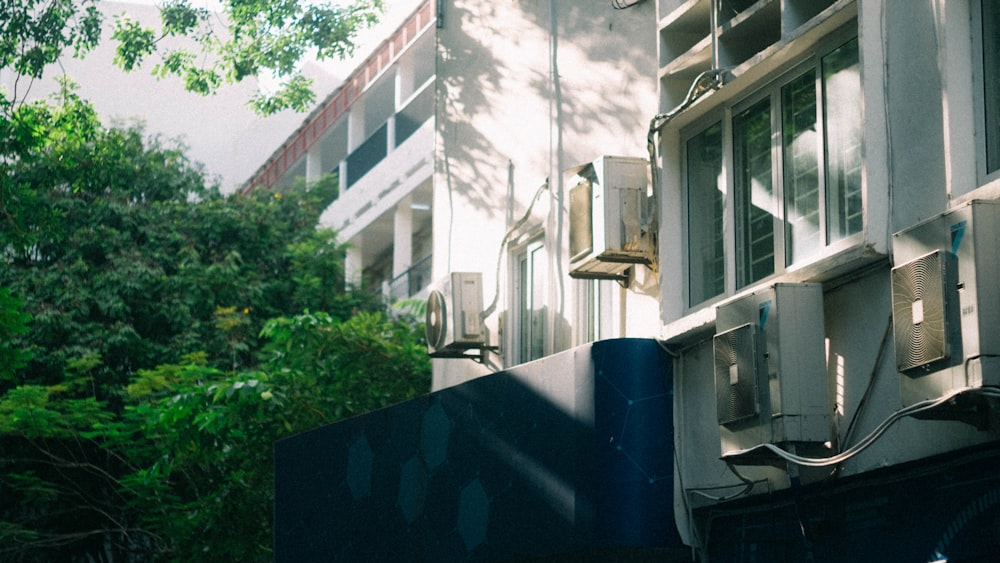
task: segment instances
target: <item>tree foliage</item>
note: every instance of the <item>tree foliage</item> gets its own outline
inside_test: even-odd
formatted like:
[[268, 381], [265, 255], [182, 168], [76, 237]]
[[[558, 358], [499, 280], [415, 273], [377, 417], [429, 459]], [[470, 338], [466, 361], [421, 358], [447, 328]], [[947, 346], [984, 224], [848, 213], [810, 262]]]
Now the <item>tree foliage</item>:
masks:
[[62, 105], [28, 104], [18, 107], [0, 168], [0, 193], [6, 197], [0, 232], [0, 501], [0, 560], [43, 561], [89, 558], [102, 561], [269, 561], [273, 486], [271, 445], [274, 440], [321, 424], [403, 400], [430, 389], [429, 362], [416, 325], [387, 315], [379, 299], [343, 286], [343, 248], [330, 231], [316, 229], [319, 214], [336, 195], [336, 178], [280, 193], [220, 194], [184, 156], [182, 149], [159, 139], [144, 139], [141, 130], [103, 128], [90, 107], [67, 90]]
[[82, 57], [100, 42], [102, 28], [109, 24], [116, 49], [115, 64], [126, 71], [138, 70], [147, 59], [154, 58], [153, 74], [160, 77], [175, 76], [180, 78], [188, 91], [210, 95], [226, 84], [237, 83], [249, 77], [274, 77], [277, 86], [271, 91], [259, 90], [251, 101], [251, 107], [266, 115], [288, 108], [303, 111], [310, 109], [315, 100], [310, 81], [300, 73], [300, 62], [310, 55], [320, 60], [351, 55], [358, 32], [374, 24], [382, 11], [382, 0], [353, 0], [349, 3], [315, 2], [304, 0], [221, 0], [218, 14], [196, 6], [188, 0], [167, 0], [158, 4], [160, 25], [148, 25], [122, 12], [106, 23], [98, 0], [20, 0], [0, 3], [0, 69], [9, 69], [28, 81], [42, 76], [47, 66], [57, 62], [65, 54]]
[[5, 2], [0, 5], [0, 68], [11, 69], [19, 75], [29, 79], [41, 77], [47, 65], [57, 62], [64, 51], [71, 50], [75, 56], [82, 55], [94, 48], [100, 40], [100, 30], [103, 19], [97, 6], [99, 0], [21, 0], [17, 2]]
[[0, 93], [0, 557], [13, 561], [265, 561], [271, 559], [272, 441], [319, 424], [405, 399], [430, 388], [429, 364], [415, 324], [389, 317], [374, 297], [343, 287], [343, 249], [332, 232], [315, 229], [319, 213], [336, 195], [336, 177], [285, 192], [223, 196], [175, 143], [145, 137], [140, 129], [107, 129], [67, 82], [55, 103], [26, 102], [27, 85], [66, 55], [81, 56], [96, 47], [107, 25], [117, 49], [116, 63], [128, 72], [155, 58], [154, 75], [180, 77], [187, 89], [204, 94], [251, 76], [277, 77], [281, 87], [257, 95], [251, 102], [262, 113], [308, 108], [314, 98], [307, 80], [298, 74], [298, 62], [309, 53], [321, 59], [349, 54], [357, 31], [375, 22], [382, 0], [355, 0], [347, 5], [295, 0], [223, 0], [221, 19], [183, 0], [159, 2], [160, 26], [150, 26], [122, 14], [107, 23], [98, 0], [23, 0], [0, 3], [0, 70], [17, 76], [13, 91]]
[[[333, 199], [336, 187], [332, 182], [283, 194], [256, 192], [243, 196], [224, 197], [206, 186], [200, 169], [187, 161], [181, 150], [154, 139], [147, 148], [140, 130], [102, 129], [83, 101], [71, 97], [67, 105], [54, 110], [43, 104], [22, 107], [18, 114], [39, 114], [25, 118], [54, 125], [42, 134], [36, 148], [9, 165], [5, 181], [21, 196], [0, 235], [0, 248], [6, 248], [8, 266], [0, 274], [0, 283], [22, 297], [32, 317], [31, 383], [50, 384], [59, 380], [66, 361], [93, 353], [102, 359], [98, 378], [106, 385], [117, 386], [136, 370], [178, 360], [182, 355], [202, 348], [227, 367], [255, 364], [249, 348], [266, 319], [309, 307], [330, 310], [342, 317], [363, 304], [360, 294], [340, 292], [342, 248], [331, 233], [315, 230], [320, 211]], [[247, 322], [219, 330], [219, 311], [228, 308]]]
[[22, 301], [12, 296], [8, 288], [0, 288], [0, 379], [9, 379], [13, 377], [15, 372], [23, 367], [30, 358], [30, 354], [23, 345], [19, 346], [14, 340], [28, 331], [27, 324], [31, 317], [21, 310], [23, 305]]

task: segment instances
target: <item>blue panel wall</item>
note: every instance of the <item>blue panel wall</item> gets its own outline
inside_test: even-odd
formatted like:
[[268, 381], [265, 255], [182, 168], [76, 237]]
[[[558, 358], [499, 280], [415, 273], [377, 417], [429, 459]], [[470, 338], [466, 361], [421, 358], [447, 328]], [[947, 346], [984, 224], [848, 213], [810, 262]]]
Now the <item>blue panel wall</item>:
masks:
[[514, 374], [500, 372], [402, 404], [311, 431], [275, 444], [275, 555], [277, 561], [322, 561], [343, 560], [424, 561], [502, 560], [545, 557], [574, 559], [592, 554], [626, 553], [660, 559], [681, 548], [673, 519], [671, 362], [653, 340], [624, 339], [598, 342], [576, 351], [589, 354], [584, 371], [565, 363], [565, 373], [552, 373], [552, 363], [543, 365], [546, 387], [582, 398], [573, 411], [531, 385], [530, 366]]

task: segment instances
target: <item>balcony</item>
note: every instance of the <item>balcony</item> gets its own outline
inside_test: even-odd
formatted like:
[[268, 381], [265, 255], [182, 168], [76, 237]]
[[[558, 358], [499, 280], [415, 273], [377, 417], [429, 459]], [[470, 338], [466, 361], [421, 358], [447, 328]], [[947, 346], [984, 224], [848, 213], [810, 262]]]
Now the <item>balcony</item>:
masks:
[[[350, 188], [373, 169], [393, 151], [395, 147], [400, 147], [434, 115], [434, 94], [433, 81], [428, 81], [421, 89], [407, 100], [402, 108], [377, 129], [346, 157], [347, 178], [345, 190]], [[392, 142], [390, 146], [390, 135]]]
[[416, 296], [428, 286], [430, 282], [432, 259], [432, 255], [427, 255], [414, 263], [411, 267], [388, 283], [388, 295], [392, 300], [410, 298]]
[[350, 189], [356, 182], [370, 171], [388, 155], [388, 122], [380, 127], [347, 157], [347, 179], [345, 189]]
[[409, 101], [395, 116], [395, 146], [400, 146], [427, 121], [432, 117], [434, 109], [434, 88], [426, 87], [412, 97]]
[[[405, 197], [430, 180], [433, 174], [433, 118], [423, 122], [407, 139], [372, 165], [363, 176], [348, 181], [348, 188], [341, 193], [338, 199], [329, 206], [320, 218], [320, 225], [338, 230], [343, 240], [350, 240], [363, 231], [392, 209]], [[352, 167], [348, 162], [348, 171]]]

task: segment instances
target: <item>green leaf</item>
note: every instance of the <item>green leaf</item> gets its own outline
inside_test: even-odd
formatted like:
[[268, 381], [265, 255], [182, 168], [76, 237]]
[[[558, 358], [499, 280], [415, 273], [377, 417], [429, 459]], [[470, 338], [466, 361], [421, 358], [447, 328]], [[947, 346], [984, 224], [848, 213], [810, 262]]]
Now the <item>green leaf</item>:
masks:
[[28, 332], [28, 324], [31, 318], [28, 314], [23, 312], [23, 300], [13, 297], [8, 288], [0, 288], [0, 380], [13, 380], [16, 371], [25, 366], [31, 357], [31, 352], [19, 338]]
[[164, 34], [178, 36], [184, 36], [190, 34], [202, 24], [206, 23], [209, 15], [207, 10], [203, 8], [194, 8], [185, 0], [172, 0], [159, 5]]
[[155, 52], [156, 48], [155, 32], [150, 28], [144, 27], [127, 16], [117, 16], [115, 20], [115, 26], [111, 38], [119, 42], [114, 59], [114, 63], [127, 72], [132, 70], [142, 62], [145, 57]]

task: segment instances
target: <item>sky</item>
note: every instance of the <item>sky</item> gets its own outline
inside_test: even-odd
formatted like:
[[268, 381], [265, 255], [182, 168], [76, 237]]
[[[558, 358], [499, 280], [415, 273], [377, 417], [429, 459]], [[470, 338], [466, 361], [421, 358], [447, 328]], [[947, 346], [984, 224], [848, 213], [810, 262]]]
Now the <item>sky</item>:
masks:
[[[217, 181], [224, 192], [236, 191], [303, 122], [307, 115], [287, 111], [265, 118], [257, 115], [245, 105], [256, 89], [258, 83], [250, 81], [224, 87], [218, 95], [206, 97], [186, 92], [176, 77], [158, 80], [151, 75], [152, 63], [127, 75], [112, 65], [114, 54], [112, 42], [106, 41], [82, 60], [67, 57], [43, 80], [32, 85], [29, 99], [48, 98], [56, 89], [53, 76], [64, 72], [78, 84], [80, 96], [92, 102], [105, 125], [143, 124], [147, 135], [177, 140], [186, 146], [189, 158], [203, 164], [210, 179]], [[379, 24], [358, 36], [354, 57], [344, 61], [308, 62], [303, 72], [313, 80], [317, 102], [321, 101], [403, 21], [423, 0], [385, 0], [385, 12]], [[101, 1], [109, 22], [114, 15], [126, 12], [140, 21], [158, 22], [155, 0], [130, 0], [126, 2]], [[0, 71], [0, 87], [13, 88], [13, 75], [8, 71]], [[191, 0], [195, 6], [217, 4], [217, 0]]]

